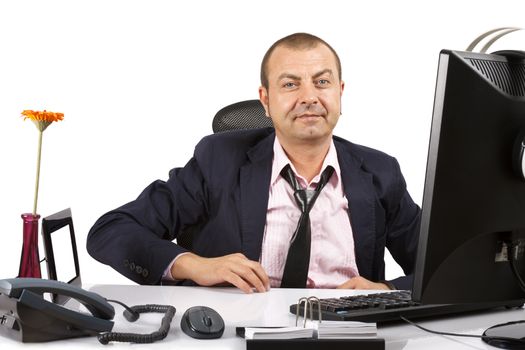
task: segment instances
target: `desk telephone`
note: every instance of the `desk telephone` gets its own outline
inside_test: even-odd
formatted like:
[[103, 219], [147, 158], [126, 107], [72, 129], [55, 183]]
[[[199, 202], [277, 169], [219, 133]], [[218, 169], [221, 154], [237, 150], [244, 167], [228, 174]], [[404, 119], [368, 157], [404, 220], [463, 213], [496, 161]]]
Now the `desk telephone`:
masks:
[[[108, 300], [97, 294], [63, 282], [34, 278], [14, 278], [0, 280], [0, 334], [22, 342], [40, 342], [84, 336], [97, 335], [100, 342], [106, 344], [110, 341], [121, 341], [145, 343], [163, 339], [168, 333], [175, 310], [174, 306], [158, 305], [138, 305], [130, 308], [118, 301]], [[128, 321], [132, 322], [139, 318], [139, 313], [148, 312], [158, 312], [165, 313], [160, 329], [150, 334], [140, 334], [118, 333], [111, 332], [114, 324], [112, 320], [115, 315], [115, 310], [108, 302], [114, 302], [120, 304], [126, 308], [124, 315]], [[71, 297], [84, 305], [91, 315], [75, 311], [53, 303], [44, 299], [44, 293], [51, 293]]]

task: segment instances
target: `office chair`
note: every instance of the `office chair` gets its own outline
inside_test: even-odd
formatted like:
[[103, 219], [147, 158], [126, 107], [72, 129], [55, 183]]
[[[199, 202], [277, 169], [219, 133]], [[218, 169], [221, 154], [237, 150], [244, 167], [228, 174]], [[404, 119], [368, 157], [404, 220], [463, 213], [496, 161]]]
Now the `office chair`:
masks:
[[215, 116], [212, 123], [212, 128], [214, 133], [238, 129], [251, 129], [267, 127], [273, 127], [273, 124], [270, 118], [265, 115], [265, 111], [259, 100], [246, 100], [229, 105], [218, 111]]

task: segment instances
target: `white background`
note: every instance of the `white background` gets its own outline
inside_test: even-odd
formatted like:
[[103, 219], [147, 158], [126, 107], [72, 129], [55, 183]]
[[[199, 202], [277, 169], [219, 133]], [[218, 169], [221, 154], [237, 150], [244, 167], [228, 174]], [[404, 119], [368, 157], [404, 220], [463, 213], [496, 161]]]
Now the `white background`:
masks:
[[[249, 1], [135, 1], [131, 0], [47, 1], [0, 0], [0, 279], [17, 276], [22, 240], [22, 221], [19, 214], [32, 211], [36, 159], [37, 131], [30, 121], [23, 121], [19, 114], [23, 109], [46, 110], [66, 113], [64, 121], [51, 125], [44, 133], [40, 191], [38, 211], [43, 217], [71, 206], [73, 213], [83, 281], [90, 283], [132, 283], [109, 268], [93, 260], [85, 250], [86, 235], [95, 220], [104, 213], [133, 199], [154, 179], [166, 179], [171, 168], [185, 165], [199, 139], [211, 132], [211, 122], [215, 112], [227, 104], [257, 97], [260, 61], [269, 45], [283, 36], [300, 31], [316, 34], [330, 43], [340, 54], [346, 86], [343, 98], [343, 114], [335, 133], [352, 141], [383, 150], [399, 160], [413, 198], [421, 205], [438, 55], [442, 48], [462, 50], [478, 35], [490, 29], [505, 26], [525, 26], [525, 4], [522, 0], [474, 1], [445, 0], [435, 1], [382, 1], [354, 2], [337, 0]], [[516, 32], [499, 41], [491, 49], [525, 49], [525, 32]], [[388, 257], [387, 277], [396, 277], [401, 271]]]

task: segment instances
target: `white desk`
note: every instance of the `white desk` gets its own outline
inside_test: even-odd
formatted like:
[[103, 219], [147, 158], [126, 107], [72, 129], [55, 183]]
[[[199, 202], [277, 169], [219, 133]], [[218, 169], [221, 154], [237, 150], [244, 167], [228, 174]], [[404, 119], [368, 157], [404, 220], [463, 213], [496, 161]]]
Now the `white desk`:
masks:
[[[295, 316], [288, 312], [289, 305], [296, 302], [301, 296], [334, 297], [356, 294], [360, 291], [342, 290], [299, 289], [273, 289], [266, 293], [243, 294], [240, 290], [232, 288], [181, 287], [169, 286], [138, 286], [94, 285], [86, 288], [107, 298], [120, 300], [130, 306], [141, 304], [170, 304], [176, 307], [177, 311], [171, 325], [170, 334], [162, 341], [148, 346], [152, 348], [189, 349], [245, 349], [245, 341], [235, 335], [235, 326], [274, 326], [295, 324]], [[395, 350], [428, 349], [496, 349], [487, 345], [479, 339], [473, 338], [446, 337], [429, 334], [409, 325], [397, 323], [392, 325], [378, 327], [378, 336], [385, 339], [387, 349]], [[508, 310], [473, 315], [452, 317], [430, 321], [420, 321], [421, 325], [437, 330], [473, 334], [480, 334], [488, 327], [495, 324], [525, 318], [525, 310]], [[225, 320], [226, 328], [222, 338], [211, 340], [199, 340], [191, 338], [182, 332], [180, 326], [180, 319], [186, 309], [198, 305], [210, 306], [219, 312]], [[91, 349], [95, 346], [101, 349], [105, 347], [94, 337], [58, 341], [49, 343], [21, 344], [6, 338], [0, 338], [1, 349], [18, 348], [34, 349], [49, 348], [82, 348]], [[134, 323], [129, 323], [122, 315], [123, 307], [115, 305], [116, 313], [114, 331], [148, 333], [157, 330], [160, 325], [161, 314], [142, 314], [140, 319]], [[129, 347], [129, 343], [112, 343], [111, 349]], [[142, 348], [147, 345], [136, 345]]]

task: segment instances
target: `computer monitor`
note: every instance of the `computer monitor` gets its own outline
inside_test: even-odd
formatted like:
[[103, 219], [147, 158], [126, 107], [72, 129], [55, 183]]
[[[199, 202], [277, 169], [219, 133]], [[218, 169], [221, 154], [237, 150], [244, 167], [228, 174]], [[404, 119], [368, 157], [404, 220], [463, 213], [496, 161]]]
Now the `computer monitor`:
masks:
[[525, 143], [525, 54], [522, 59], [519, 52], [501, 54], [484, 54], [443, 50], [440, 54], [422, 209], [420, 237], [413, 291], [413, 299], [426, 304], [447, 303], [474, 303], [525, 299], [525, 292], [521, 289], [510, 263], [513, 258], [518, 272], [525, 280], [525, 184], [523, 154]]

